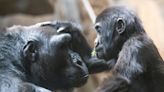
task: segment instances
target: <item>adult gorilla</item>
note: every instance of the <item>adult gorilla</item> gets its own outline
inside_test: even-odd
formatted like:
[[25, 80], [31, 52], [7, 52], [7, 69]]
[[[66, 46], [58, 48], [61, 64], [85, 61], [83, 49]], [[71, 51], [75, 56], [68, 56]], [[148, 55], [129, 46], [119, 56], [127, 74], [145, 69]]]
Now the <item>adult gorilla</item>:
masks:
[[16, 26], [9, 28], [1, 30], [0, 35], [0, 92], [49, 92], [49, 90], [64, 89], [69, 89], [74, 87], [78, 87], [82, 85], [87, 81], [88, 75], [88, 70], [86, 66], [83, 62], [81, 58], [78, 54], [74, 52], [69, 49], [69, 44], [71, 40], [71, 35], [67, 33], [62, 34], [58, 34], [56, 29], [52, 27], [46, 26], [45, 27], [44, 23], [34, 25], [30, 26]]

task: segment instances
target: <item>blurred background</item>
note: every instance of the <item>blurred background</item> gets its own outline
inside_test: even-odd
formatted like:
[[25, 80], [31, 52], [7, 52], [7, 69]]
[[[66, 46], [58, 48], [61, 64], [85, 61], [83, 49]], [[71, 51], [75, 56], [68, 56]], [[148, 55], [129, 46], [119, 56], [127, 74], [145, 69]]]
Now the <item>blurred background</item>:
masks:
[[[93, 43], [96, 36], [96, 34], [94, 31], [93, 27], [93, 23], [90, 18], [86, 9], [83, 4], [82, 0], [0, 0], [0, 28], [7, 27], [9, 27], [13, 25], [31, 25], [40, 22], [54, 20], [67, 20], [74, 21], [82, 25], [82, 26], [84, 30], [83, 32], [86, 38], [92, 47], [93, 47]], [[164, 0], [89, 0], [89, 2], [95, 13], [97, 15], [103, 10], [108, 7], [116, 5], [125, 5], [130, 7], [134, 9], [138, 14], [142, 21], [146, 31], [148, 34], [153, 40], [159, 50], [160, 53], [164, 60]], [[92, 75], [91, 76], [87, 84], [80, 88], [76, 88], [74, 92], [91, 92], [100, 84], [103, 79], [109, 76], [110, 76], [110, 72], [103, 72], [103, 73]]]

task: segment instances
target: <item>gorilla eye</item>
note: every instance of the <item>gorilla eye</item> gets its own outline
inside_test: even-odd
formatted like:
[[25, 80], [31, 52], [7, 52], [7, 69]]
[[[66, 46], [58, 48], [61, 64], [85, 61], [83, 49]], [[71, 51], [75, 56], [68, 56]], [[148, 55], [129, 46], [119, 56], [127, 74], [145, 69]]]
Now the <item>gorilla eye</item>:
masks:
[[98, 33], [102, 33], [101, 32], [102, 29], [100, 25], [96, 25], [95, 28]]

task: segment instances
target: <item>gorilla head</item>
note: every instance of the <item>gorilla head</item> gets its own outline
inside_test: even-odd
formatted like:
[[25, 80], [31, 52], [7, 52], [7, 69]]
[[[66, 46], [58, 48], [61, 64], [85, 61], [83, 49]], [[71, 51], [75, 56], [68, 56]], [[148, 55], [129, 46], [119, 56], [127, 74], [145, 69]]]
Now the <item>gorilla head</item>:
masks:
[[[60, 89], [64, 89], [76, 87], [83, 85], [87, 80], [88, 76], [88, 71], [86, 66], [78, 54], [70, 50], [69, 49], [68, 47], [71, 40], [71, 35], [67, 33], [59, 34], [57, 34], [58, 29], [57, 31], [55, 28], [44, 25], [44, 23], [34, 25], [30, 26], [16, 26], [6, 29], [7, 31], [1, 33], [0, 36], [0, 51], [1, 51], [0, 55], [3, 57], [0, 62], [3, 62], [0, 67], [1, 72], [2, 71], [7, 69], [8, 70], [12, 69], [11, 70], [12, 76], [11, 75], [7, 75], [12, 81], [14, 76], [15, 77], [19, 80], [23, 81], [24, 82], [28, 82], [33, 83], [37, 85], [51, 90]], [[5, 68], [4, 70], [3, 68], [4, 66]], [[2, 75], [4, 74], [0, 74], [0, 76]], [[1, 83], [0, 86], [2, 85]]]
[[[123, 44], [130, 36], [139, 31], [144, 31], [143, 29], [139, 29], [141, 25], [139, 25], [140, 21], [137, 17], [134, 12], [130, 10], [125, 7], [111, 7], [113, 8], [109, 8], [105, 9], [101, 14], [100, 13], [96, 19], [96, 21], [95, 28], [97, 33], [97, 37], [95, 41], [96, 43], [96, 48], [97, 56], [100, 58], [108, 60], [112, 58], [118, 58], [115, 56], [117, 56], [123, 45]], [[128, 11], [125, 11], [126, 10]]]

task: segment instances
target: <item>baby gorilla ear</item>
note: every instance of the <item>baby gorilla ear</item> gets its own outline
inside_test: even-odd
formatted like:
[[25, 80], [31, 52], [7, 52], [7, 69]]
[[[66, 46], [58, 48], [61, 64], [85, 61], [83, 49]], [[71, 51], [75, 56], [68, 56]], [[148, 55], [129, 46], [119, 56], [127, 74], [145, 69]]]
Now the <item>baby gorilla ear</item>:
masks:
[[115, 30], [120, 34], [122, 34], [125, 30], [126, 26], [125, 22], [123, 18], [118, 18], [115, 25]]
[[23, 56], [28, 60], [32, 62], [35, 62], [36, 61], [37, 53], [37, 46], [36, 42], [32, 41], [28, 41], [26, 45], [24, 46], [23, 51]]

